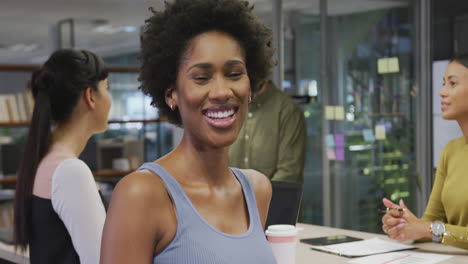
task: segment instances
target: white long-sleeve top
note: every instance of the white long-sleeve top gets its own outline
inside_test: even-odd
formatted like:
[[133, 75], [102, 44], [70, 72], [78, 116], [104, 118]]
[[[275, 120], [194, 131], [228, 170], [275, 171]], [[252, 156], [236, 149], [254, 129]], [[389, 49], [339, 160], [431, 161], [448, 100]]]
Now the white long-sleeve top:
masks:
[[[99, 263], [102, 232], [106, 215], [105, 209], [97, 188], [94, 178], [91, 171], [87, 165], [63, 145], [55, 144], [51, 150], [44, 158], [41, 162], [37, 171], [33, 191], [33, 195], [37, 196], [43, 199], [50, 199], [53, 209], [64, 225], [70, 236], [74, 248], [79, 257], [81, 263], [92, 264]], [[39, 223], [33, 223], [34, 226], [40, 228]], [[44, 237], [45, 242], [48, 238]]]
[[99, 263], [102, 233], [106, 215], [104, 206], [98, 192], [92, 173], [87, 165], [81, 160], [76, 158], [65, 160], [58, 166], [53, 175], [52, 180], [52, 187], [51, 200], [53, 208], [65, 225], [71, 237], [73, 245], [79, 256], [81, 263]]

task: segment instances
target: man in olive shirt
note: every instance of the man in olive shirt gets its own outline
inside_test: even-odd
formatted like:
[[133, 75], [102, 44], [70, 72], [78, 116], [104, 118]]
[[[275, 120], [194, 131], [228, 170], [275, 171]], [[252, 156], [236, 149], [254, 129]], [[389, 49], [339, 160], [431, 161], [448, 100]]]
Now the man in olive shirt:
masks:
[[306, 138], [306, 125], [304, 116], [301, 108], [288, 96], [281, 91], [277, 89], [271, 81], [266, 81], [254, 97], [249, 106], [249, 111], [243, 126], [235, 143], [230, 147], [229, 154], [229, 166], [245, 169], [254, 169], [264, 174], [273, 181], [278, 181], [303, 182], [303, 170], [305, 158]]

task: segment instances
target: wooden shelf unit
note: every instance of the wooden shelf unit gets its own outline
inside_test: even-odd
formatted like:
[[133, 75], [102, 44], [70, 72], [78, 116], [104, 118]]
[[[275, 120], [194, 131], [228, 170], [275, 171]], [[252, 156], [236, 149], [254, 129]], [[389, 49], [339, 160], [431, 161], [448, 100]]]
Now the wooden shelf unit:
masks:
[[12, 176], [14, 177], [10, 177], [0, 178], [0, 184], [16, 184], [16, 176]]
[[0, 122], [0, 127], [18, 127], [29, 126], [29, 123], [31, 122]]
[[101, 178], [108, 177], [122, 177], [126, 175], [135, 171], [136, 169], [127, 170], [121, 171], [123, 170], [105, 169], [100, 169], [102, 170], [94, 171], [92, 172], [94, 177], [98, 178], [103, 177]]
[[[109, 124], [114, 123], [158, 123], [167, 122], [167, 118], [163, 117], [158, 119], [138, 120], [109, 120], [108, 122]], [[18, 127], [29, 126], [30, 122], [0, 122], [0, 127]]]
[[[32, 65], [12, 64], [0, 64], [0, 71], [31, 71], [31, 72], [39, 69], [41, 65]], [[140, 71], [138, 67], [107, 67], [108, 71], [112, 73], [115, 72], [132, 72], [136, 73]]]
[[[98, 178], [115, 177], [122, 177], [126, 175], [135, 171], [136, 169], [121, 171], [123, 170], [103, 169], [102, 170], [94, 171], [92, 172], [94, 177]], [[0, 184], [15, 184], [18, 177], [14, 176], [9, 176], [11, 177], [0, 178]]]
[[[108, 178], [117, 178], [122, 177], [136, 170], [135, 169], [124, 171], [109, 169], [104, 169], [91, 172], [95, 177], [99, 179]], [[17, 71], [32, 72], [39, 69], [41, 65], [18, 65], [0, 64], [0, 71]], [[130, 123], [157, 123], [168, 122], [167, 118], [162, 117], [157, 119], [139, 120], [109, 120], [108, 123], [111, 124], [115, 123], [119, 124]], [[139, 73], [139, 68], [137, 67], [107, 67], [109, 73]], [[0, 122], [0, 127], [27, 127], [31, 124], [28, 120], [27, 122]], [[0, 178], [0, 184], [16, 184], [16, 176], [12, 176], [10, 177]]]

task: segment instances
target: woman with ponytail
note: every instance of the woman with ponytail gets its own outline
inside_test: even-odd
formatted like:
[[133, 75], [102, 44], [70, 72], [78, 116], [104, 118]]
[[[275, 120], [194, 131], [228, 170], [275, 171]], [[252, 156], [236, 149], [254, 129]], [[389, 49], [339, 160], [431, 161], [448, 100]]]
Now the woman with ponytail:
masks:
[[14, 245], [24, 251], [29, 246], [30, 260], [32, 264], [39, 263], [98, 263], [102, 231], [105, 219], [105, 210], [103, 202], [89, 167], [82, 161], [77, 158], [83, 150], [89, 138], [96, 133], [103, 132], [107, 127], [107, 119], [111, 103], [107, 81], [108, 72], [102, 60], [90, 51], [68, 49], [54, 52], [41, 68], [32, 74], [32, 90], [35, 101], [35, 107], [16, 185], [14, 230]]

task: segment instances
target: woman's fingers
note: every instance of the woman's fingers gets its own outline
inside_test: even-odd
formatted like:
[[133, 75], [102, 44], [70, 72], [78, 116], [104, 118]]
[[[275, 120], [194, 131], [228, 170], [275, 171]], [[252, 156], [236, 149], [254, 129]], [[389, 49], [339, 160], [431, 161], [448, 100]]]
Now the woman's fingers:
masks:
[[386, 198], [382, 198], [384, 199], [382, 200], [384, 205], [386, 206], [384, 207], [391, 208], [398, 208], [398, 205], [394, 204], [393, 202]]
[[404, 211], [400, 211], [397, 209], [389, 209], [387, 213], [388, 214], [394, 217], [398, 218], [402, 218], [404, 214]]
[[386, 233], [387, 233], [389, 228], [388, 227], [387, 225], [383, 224], [382, 227], [383, 232]]
[[403, 208], [408, 209], [408, 208], [404, 202], [403, 199], [400, 199], [399, 204], [400, 208]]
[[382, 219], [383, 224], [387, 225], [392, 227], [397, 225], [401, 223], [405, 223], [406, 221], [405, 219], [401, 218], [397, 218], [389, 216], [387, 217]]
[[[395, 204], [388, 199], [384, 197], [383, 204], [388, 208], [386, 214], [382, 218], [382, 230], [387, 234], [389, 238], [398, 240], [403, 241], [405, 236], [403, 231], [406, 223], [407, 223], [405, 217], [403, 219], [404, 211], [397, 210], [402, 206]], [[407, 210], [406, 206], [401, 200], [399, 204], [404, 205], [405, 210]]]
[[404, 232], [401, 232], [397, 238], [395, 238], [401, 242], [406, 241], [406, 239], [407, 241], [406, 236]]
[[402, 223], [407, 221], [405, 220], [407, 219], [403, 218], [403, 212], [399, 212], [398, 210], [389, 210], [382, 218], [382, 223], [387, 225], [392, 226], [397, 225], [398, 223]]
[[386, 234], [387, 232], [388, 237], [392, 239], [398, 239], [399, 241], [399, 238], [403, 232], [401, 231], [403, 230], [405, 225], [404, 223], [401, 223], [397, 225], [392, 227], [388, 228]]

